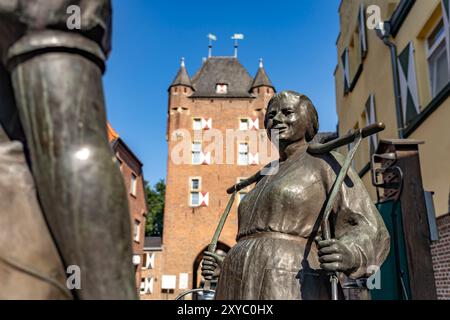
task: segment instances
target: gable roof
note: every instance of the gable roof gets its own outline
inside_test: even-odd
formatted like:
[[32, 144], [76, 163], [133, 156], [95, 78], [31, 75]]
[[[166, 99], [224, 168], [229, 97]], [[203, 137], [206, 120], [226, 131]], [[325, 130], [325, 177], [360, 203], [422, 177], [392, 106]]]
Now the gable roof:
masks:
[[[253, 79], [248, 72], [235, 57], [211, 57], [204, 61], [200, 69], [192, 79], [192, 83], [195, 91], [191, 97], [194, 98], [250, 98], [254, 97], [249, 92], [253, 83]], [[228, 89], [226, 94], [216, 93], [216, 84], [228, 84]]]

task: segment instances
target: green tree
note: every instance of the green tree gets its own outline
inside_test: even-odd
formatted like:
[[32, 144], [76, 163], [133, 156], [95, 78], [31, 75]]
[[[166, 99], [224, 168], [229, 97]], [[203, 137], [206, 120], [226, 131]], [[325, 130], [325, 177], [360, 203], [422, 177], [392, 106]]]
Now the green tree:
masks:
[[145, 189], [148, 209], [148, 213], [146, 222], [145, 236], [162, 236], [163, 224], [164, 207], [165, 199], [165, 194], [166, 186], [164, 180], [161, 180], [152, 187], [145, 180]]

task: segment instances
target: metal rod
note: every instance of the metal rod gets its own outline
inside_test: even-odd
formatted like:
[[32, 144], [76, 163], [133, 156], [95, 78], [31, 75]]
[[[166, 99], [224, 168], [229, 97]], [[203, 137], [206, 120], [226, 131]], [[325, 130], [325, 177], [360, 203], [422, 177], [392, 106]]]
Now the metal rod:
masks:
[[[346, 177], [352, 161], [357, 150], [362, 140], [362, 129], [357, 134], [356, 142], [354, 146], [350, 151], [345, 160], [329, 195], [326, 205], [322, 220], [322, 238], [325, 240], [330, 240], [332, 237], [331, 233], [331, 229], [329, 221], [329, 217], [341, 186], [344, 181]], [[338, 300], [338, 274], [339, 273], [335, 272], [330, 275], [331, 289], [331, 300]]]
[[372, 124], [362, 129], [358, 130], [352, 130], [347, 134], [343, 136], [324, 144], [310, 144], [308, 147], [308, 152], [311, 154], [324, 154], [330, 152], [335, 149], [340, 147], [354, 142], [358, 135], [360, 135], [365, 138], [382, 131], [385, 129], [385, 124], [381, 122], [379, 123]]
[[[208, 251], [212, 253], [215, 253], [217, 246], [218, 240], [231, 210], [237, 191], [235, 190], [232, 194], [222, 215], [214, 234], [212, 239], [211, 242], [208, 247]], [[205, 279], [203, 289], [208, 290], [211, 288], [211, 280], [207, 279]]]

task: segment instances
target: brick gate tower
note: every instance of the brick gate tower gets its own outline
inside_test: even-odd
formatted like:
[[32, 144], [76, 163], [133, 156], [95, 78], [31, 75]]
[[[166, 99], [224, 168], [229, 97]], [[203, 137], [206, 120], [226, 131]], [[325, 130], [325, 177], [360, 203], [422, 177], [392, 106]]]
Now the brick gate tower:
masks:
[[[169, 88], [167, 140], [168, 144], [167, 187], [166, 192], [164, 218], [162, 272], [157, 291], [160, 287], [162, 294], [159, 298], [172, 299], [180, 292], [199, 286], [201, 278], [200, 273], [200, 264], [202, 253], [208, 246], [228, 199], [226, 189], [257, 171], [271, 159], [262, 159], [260, 149], [262, 145], [270, 146], [263, 127], [263, 119], [267, 103], [276, 91], [265, 71], [261, 59], [256, 76], [252, 78], [236, 57], [222, 57], [212, 56], [205, 60], [197, 73], [190, 79], [183, 60], [177, 75]], [[243, 190], [238, 196], [221, 236], [218, 248], [225, 251], [235, 244], [237, 229], [237, 205], [249, 190]], [[273, 158], [277, 157], [270, 148], [267, 153]], [[258, 143], [252, 143], [250, 137], [258, 138]]]

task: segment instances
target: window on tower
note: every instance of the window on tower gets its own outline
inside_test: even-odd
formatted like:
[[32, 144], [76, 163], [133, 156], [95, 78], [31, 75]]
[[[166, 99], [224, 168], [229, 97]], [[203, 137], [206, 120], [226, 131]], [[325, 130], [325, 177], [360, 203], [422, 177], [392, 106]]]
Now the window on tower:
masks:
[[200, 178], [191, 178], [190, 181], [190, 190], [193, 191], [199, 191], [200, 189]]
[[189, 203], [191, 207], [196, 207], [200, 206], [200, 197], [201, 181], [200, 177], [193, 177], [189, 179], [190, 196]]
[[239, 129], [242, 130], [248, 130], [249, 128], [249, 119], [247, 118], [241, 118], [240, 120], [240, 124]]
[[202, 122], [201, 118], [194, 118], [193, 121], [193, 130], [202, 130]]
[[197, 165], [201, 164], [201, 142], [194, 142], [192, 145], [192, 164]]
[[249, 148], [247, 143], [239, 143], [238, 152], [238, 165], [248, 165], [249, 163]]
[[228, 90], [228, 85], [226, 84], [216, 84], [216, 93], [219, 94], [227, 94]]
[[192, 207], [196, 207], [200, 206], [200, 193], [198, 192], [191, 192], [190, 195], [190, 206]]

